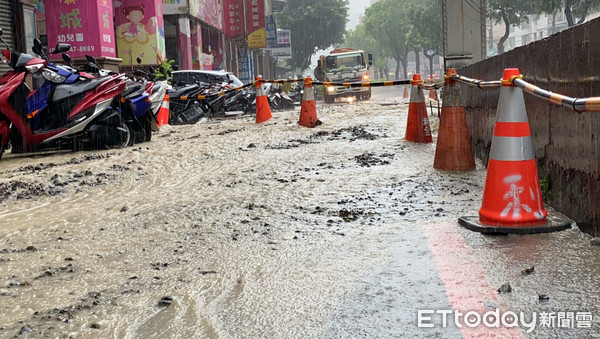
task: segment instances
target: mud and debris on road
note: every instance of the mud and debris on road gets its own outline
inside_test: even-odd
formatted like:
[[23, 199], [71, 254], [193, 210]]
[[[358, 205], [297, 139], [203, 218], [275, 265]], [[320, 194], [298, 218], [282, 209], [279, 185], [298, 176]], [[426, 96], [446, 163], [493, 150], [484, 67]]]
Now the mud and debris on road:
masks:
[[[0, 170], [0, 337], [215, 337], [343, 338], [364, 337], [462, 337], [458, 327], [418, 328], [416, 321], [418, 309], [452, 309], [454, 299], [449, 286], [473, 280], [481, 283], [476, 290], [460, 296], [475, 305], [527, 312], [587, 312], [599, 316], [599, 247], [577, 228], [558, 233], [526, 236], [489, 237], [460, 228], [455, 220], [460, 216], [478, 213], [486, 171], [480, 163], [475, 172], [451, 173], [432, 169], [435, 144], [415, 144], [404, 141], [407, 105], [391, 102], [381, 105], [374, 101], [342, 105], [319, 105], [318, 112], [324, 124], [313, 129], [298, 127], [296, 111], [276, 112], [273, 119], [257, 126], [250, 117], [207, 124], [162, 127], [158, 137], [140, 147], [103, 151], [36, 155], [4, 155]], [[599, 331], [596, 317], [589, 328], [537, 328], [532, 333], [520, 332], [525, 337], [572, 336], [591, 337]], [[467, 278], [451, 274], [453, 265], [443, 261], [444, 257], [465, 261], [452, 264], [476, 275]], [[512, 290], [499, 296], [496, 289], [507, 282]], [[430, 119], [435, 133], [437, 118]]]

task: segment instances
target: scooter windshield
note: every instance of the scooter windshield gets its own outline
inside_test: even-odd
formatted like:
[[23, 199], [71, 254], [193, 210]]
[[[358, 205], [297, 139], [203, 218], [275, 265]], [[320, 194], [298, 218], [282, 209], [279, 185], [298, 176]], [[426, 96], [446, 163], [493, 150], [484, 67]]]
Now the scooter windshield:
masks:
[[24, 65], [33, 58], [33, 56], [18, 52], [14, 51], [11, 51], [11, 56], [9, 65], [13, 68], [16, 68]]

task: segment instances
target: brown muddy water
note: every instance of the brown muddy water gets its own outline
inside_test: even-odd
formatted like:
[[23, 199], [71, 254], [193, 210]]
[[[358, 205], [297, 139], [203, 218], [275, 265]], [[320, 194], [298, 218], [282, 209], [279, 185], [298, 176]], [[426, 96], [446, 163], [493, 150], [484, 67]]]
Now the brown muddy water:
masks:
[[[510, 278], [516, 293], [505, 301], [515, 309], [535, 310], [537, 303], [526, 302], [537, 295], [524, 293], [533, 284], [550, 294], [552, 307], [573, 307], [599, 313], [599, 249], [589, 246], [589, 237], [576, 229], [539, 237], [484, 237], [456, 226], [457, 216], [477, 214], [486, 173], [478, 163], [478, 171], [467, 173], [444, 173], [432, 170], [435, 143], [423, 145], [404, 142], [407, 106], [390, 100], [381, 106], [375, 99], [371, 102], [317, 107], [324, 124], [311, 130], [297, 126], [298, 111], [274, 112], [274, 119], [256, 126], [251, 117], [189, 126], [164, 126], [151, 142], [125, 149], [30, 156], [6, 154], [0, 164], [0, 337], [202, 338], [423, 337], [414, 322], [416, 309], [434, 299], [448, 305], [433, 262], [426, 260], [429, 251], [421, 227], [426, 222], [452, 223], [483, 260], [491, 283], [499, 286]], [[413, 297], [393, 274], [385, 280], [398, 291], [383, 299], [381, 294], [368, 292], [390, 268], [420, 278], [420, 269], [402, 262], [411, 256], [430, 266], [432, 286], [426, 287], [429, 298]], [[534, 260], [537, 274], [533, 279], [512, 278]], [[437, 331], [431, 336], [460, 337], [459, 332]], [[408, 314], [393, 307], [410, 307]], [[430, 118], [435, 132], [438, 118]], [[389, 301], [401, 299], [403, 303], [395, 305]]]

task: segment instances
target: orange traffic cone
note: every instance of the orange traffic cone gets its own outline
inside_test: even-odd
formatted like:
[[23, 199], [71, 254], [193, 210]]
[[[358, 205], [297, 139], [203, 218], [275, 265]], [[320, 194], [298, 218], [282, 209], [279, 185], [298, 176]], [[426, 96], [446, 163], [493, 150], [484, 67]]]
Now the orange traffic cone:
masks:
[[421, 78], [420, 74], [414, 74], [412, 84], [410, 99], [407, 125], [405, 137], [407, 141], [422, 143], [429, 143], [433, 141], [423, 92], [422, 88], [417, 86], [423, 82]]
[[459, 83], [451, 79], [451, 75], [456, 74], [456, 69], [452, 68], [447, 69], [443, 98], [438, 136], [434, 163], [433, 167], [437, 169], [451, 171], [469, 171], [475, 169], [475, 162], [472, 152], [468, 128], [466, 120], [464, 108], [461, 103], [461, 96]]
[[262, 85], [260, 81], [262, 79], [260, 76], [256, 78], [256, 87], [257, 85], [256, 94], [256, 123], [261, 123], [266, 121], [272, 118], [271, 110], [267, 98], [264, 94], [262, 89]]
[[403, 97], [404, 99], [408, 99], [409, 97], [408, 91], [406, 85], [404, 85]]
[[302, 126], [312, 128], [318, 125], [320, 121], [317, 118], [315, 97], [314, 93], [314, 89], [312, 85], [312, 80], [310, 77], [306, 77], [304, 83], [304, 91], [303, 95], [300, 115], [299, 119], [298, 124]]
[[484, 233], [537, 233], [559, 231], [570, 227], [570, 221], [563, 217], [554, 217], [547, 219], [547, 212], [544, 208], [531, 136], [522, 90], [512, 85], [512, 78], [519, 75], [519, 69], [505, 69], [501, 89], [490, 153], [482, 206], [479, 212], [479, 221], [472, 217], [463, 217], [458, 220], [460, 224], [470, 229]]
[[165, 125], [168, 124], [169, 120], [169, 113], [170, 115], [169, 108], [169, 95], [167, 92], [164, 97], [163, 101], [159, 110], [157, 114], [157, 122], [158, 120], [157, 126]]

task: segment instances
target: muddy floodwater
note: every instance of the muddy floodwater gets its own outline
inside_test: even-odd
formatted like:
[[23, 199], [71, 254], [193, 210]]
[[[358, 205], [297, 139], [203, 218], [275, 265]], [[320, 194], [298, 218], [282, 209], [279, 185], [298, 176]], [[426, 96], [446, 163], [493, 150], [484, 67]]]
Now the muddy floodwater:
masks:
[[[590, 245], [590, 237], [576, 228], [552, 234], [525, 236], [487, 237], [458, 227], [457, 217], [478, 214], [485, 178], [485, 167], [478, 163], [476, 171], [457, 174], [433, 170], [438, 116], [430, 116], [435, 143], [418, 145], [404, 140], [408, 106], [395, 98], [379, 98], [375, 94], [373, 101], [317, 106], [322, 125], [312, 129], [297, 126], [298, 111], [273, 112], [274, 118], [258, 126], [250, 117], [186, 126], [163, 126], [150, 142], [119, 150], [41, 154], [35, 156], [6, 154], [0, 163], [0, 338], [345, 338], [464, 337], [464, 332], [455, 327], [417, 328], [417, 309], [452, 308], [454, 297], [446, 292], [452, 281], [444, 278], [449, 266], [438, 253], [446, 244], [457, 244], [482, 269], [468, 280], [485, 280], [491, 294], [508, 281], [514, 290], [491, 305], [516, 311], [591, 312], [590, 327], [538, 328], [530, 333], [520, 330], [522, 337], [597, 337], [600, 299], [600, 248]], [[522, 273], [523, 268], [536, 266], [533, 274]]]

